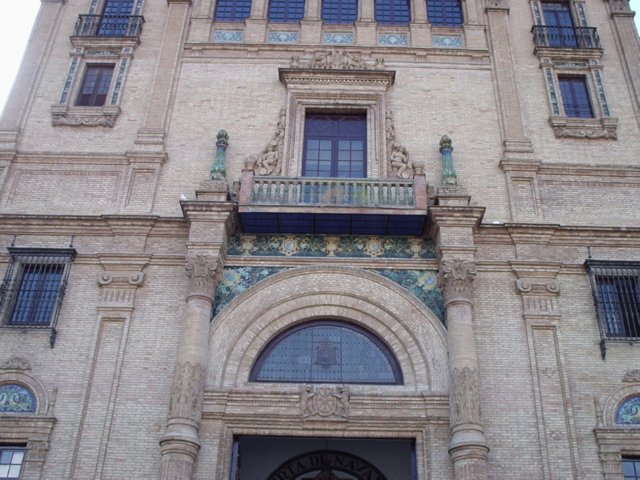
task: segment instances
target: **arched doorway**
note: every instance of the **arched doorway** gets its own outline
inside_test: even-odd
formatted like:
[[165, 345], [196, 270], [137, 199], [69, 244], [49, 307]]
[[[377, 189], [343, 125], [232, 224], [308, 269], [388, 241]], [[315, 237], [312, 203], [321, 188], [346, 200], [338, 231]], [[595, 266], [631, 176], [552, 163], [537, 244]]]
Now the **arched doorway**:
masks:
[[290, 459], [282, 464], [270, 474], [267, 480], [282, 480], [286, 479], [297, 480], [386, 480], [385, 476], [372, 464], [362, 458], [350, 453], [342, 451], [319, 450], [302, 454]]

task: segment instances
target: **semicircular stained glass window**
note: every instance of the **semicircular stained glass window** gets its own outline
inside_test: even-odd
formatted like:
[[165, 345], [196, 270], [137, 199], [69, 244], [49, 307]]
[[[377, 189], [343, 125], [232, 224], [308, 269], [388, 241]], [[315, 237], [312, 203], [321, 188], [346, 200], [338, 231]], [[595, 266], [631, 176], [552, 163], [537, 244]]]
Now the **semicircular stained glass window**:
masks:
[[401, 371], [395, 358], [385, 343], [366, 330], [344, 322], [323, 320], [309, 322], [286, 331], [278, 336], [269, 343], [259, 356], [251, 372], [250, 380], [260, 382], [352, 383], [371, 384], [403, 384]]
[[616, 412], [615, 419], [616, 424], [629, 425], [640, 425], [640, 394], [626, 399], [618, 408]]
[[36, 411], [36, 400], [34, 395], [31, 390], [21, 384], [13, 383], [0, 384], [0, 413], [31, 413]]

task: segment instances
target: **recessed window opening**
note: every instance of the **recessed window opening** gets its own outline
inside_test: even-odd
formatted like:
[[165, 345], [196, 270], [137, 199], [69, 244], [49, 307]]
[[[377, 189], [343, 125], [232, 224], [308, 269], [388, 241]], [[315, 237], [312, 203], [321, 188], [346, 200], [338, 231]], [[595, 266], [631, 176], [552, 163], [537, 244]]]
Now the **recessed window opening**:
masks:
[[393, 25], [408, 25], [411, 20], [409, 2], [406, 0], [375, 0], [375, 20], [379, 23]]
[[542, 8], [546, 27], [547, 43], [549, 47], [566, 48], [575, 48], [579, 45], [577, 38], [570, 6], [568, 2], [542, 2]]
[[242, 21], [250, 16], [251, 6], [251, 0], [218, 0], [215, 11], [214, 18], [219, 21]]
[[428, 20], [432, 25], [439, 26], [451, 26], [456, 27], [462, 25], [463, 21], [461, 5], [459, 0], [428, 0], [427, 5], [427, 10]]
[[357, 19], [357, 0], [323, 0], [322, 5], [322, 20], [326, 23], [334, 23], [338, 24], [349, 23], [354, 23]]
[[114, 68], [114, 64], [105, 65], [103, 64], [91, 64], [87, 65], [76, 104], [78, 106], [104, 106], [106, 101], [110, 86]]
[[561, 92], [563, 106], [565, 112], [565, 116], [575, 118], [593, 118], [594, 114], [590, 99], [586, 78], [585, 76], [565, 76], [559, 75], [558, 80]]
[[286, 23], [295, 22], [302, 20], [304, 16], [304, 0], [269, 0], [268, 17], [269, 21]]
[[381, 340], [365, 329], [346, 322], [333, 320], [316, 320], [292, 328], [279, 335], [268, 344], [258, 357], [250, 375], [250, 381], [267, 382], [343, 383], [368, 384], [403, 384], [402, 374], [398, 363], [388, 346]]
[[133, 0], [106, 0], [103, 10], [102, 16], [100, 20], [100, 24], [97, 32], [99, 36], [112, 36], [116, 37], [127, 36], [128, 28], [131, 14], [133, 7]]

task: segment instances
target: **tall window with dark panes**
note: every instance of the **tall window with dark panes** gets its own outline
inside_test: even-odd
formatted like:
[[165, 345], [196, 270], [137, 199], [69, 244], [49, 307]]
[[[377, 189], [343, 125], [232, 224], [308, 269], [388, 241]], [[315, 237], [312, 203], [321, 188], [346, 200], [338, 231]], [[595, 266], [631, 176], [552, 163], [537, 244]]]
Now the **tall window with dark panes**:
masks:
[[76, 103], [77, 106], [103, 106], [106, 102], [107, 95], [109, 91], [114, 68], [114, 64], [106, 65], [91, 64], [87, 65]]
[[133, 0], [106, 0], [103, 10], [98, 31], [98, 36], [110, 36], [119, 37], [128, 35], [128, 28], [133, 7]]
[[268, 19], [272, 22], [284, 22], [282, 23], [296, 22], [302, 20], [304, 16], [304, 0], [270, 0], [268, 11]]
[[242, 21], [250, 16], [251, 6], [251, 0], [217, 0], [214, 18], [219, 21]]
[[559, 76], [558, 79], [561, 93], [565, 116], [575, 118], [590, 118], [594, 117], [593, 111], [589, 95], [586, 78], [585, 76]]
[[623, 470], [624, 480], [640, 480], [640, 458], [636, 457], [622, 457], [623, 466]]
[[411, 19], [410, 13], [410, 9], [408, 0], [375, 0], [375, 20], [379, 23], [394, 25], [408, 25]]
[[302, 176], [313, 177], [360, 178], [366, 177], [366, 115], [362, 114], [307, 114], [305, 121], [305, 133]]
[[546, 25], [547, 45], [551, 47], [566, 48], [576, 48], [578, 45], [570, 4], [567, 2], [542, 2], [542, 6], [545, 24]]
[[357, 17], [357, 0], [323, 0], [322, 5], [322, 20], [327, 23], [352, 23], [356, 21]]
[[461, 26], [463, 22], [462, 11], [459, 0], [427, 0], [427, 8], [428, 20], [432, 25], [439, 26]]

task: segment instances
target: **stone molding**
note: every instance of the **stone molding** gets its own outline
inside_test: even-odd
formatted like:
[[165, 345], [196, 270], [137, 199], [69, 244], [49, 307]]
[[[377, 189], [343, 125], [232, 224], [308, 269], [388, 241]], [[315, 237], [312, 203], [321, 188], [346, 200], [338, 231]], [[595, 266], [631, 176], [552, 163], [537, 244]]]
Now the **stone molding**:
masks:
[[559, 138], [607, 139], [617, 140], [617, 118], [612, 118], [608, 117], [604, 118], [582, 119], [551, 116], [549, 120], [555, 136]]
[[477, 272], [476, 266], [475, 262], [456, 258], [451, 259], [446, 259], [442, 260], [439, 273], [439, 280], [444, 296], [446, 304], [447, 303], [457, 300], [472, 302], [473, 294], [472, 284]]
[[179, 363], [176, 368], [175, 378], [170, 400], [170, 418], [185, 418], [197, 422], [200, 420], [202, 409], [202, 397], [204, 386], [204, 369], [202, 365], [189, 362]]
[[327, 387], [329, 386], [303, 385], [300, 392], [300, 409], [302, 420], [313, 419], [348, 419], [350, 411], [350, 392], [349, 388], [343, 386]]
[[291, 68], [305, 68], [315, 70], [363, 70], [376, 69], [382, 67], [385, 62], [381, 59], [376, 59], [375, 64], [370, 64], [360, 57], [352, 54], [346, 51], [336, 50], [333, 49], [327, 52], [320, 52], [316, 53], [310, 58], [306, 59], [302, 59], [296, 56], [291, 59]]
[[219, 258], [206, 255], [191, 255], [185, 266], [187, 276], [191, 279], [191, 283], [189, 296], [203, 296], [213, 302], [218, 277], [221, 272], [221, 262]]

